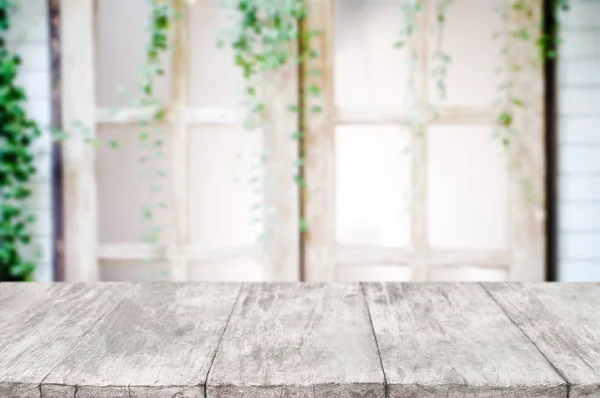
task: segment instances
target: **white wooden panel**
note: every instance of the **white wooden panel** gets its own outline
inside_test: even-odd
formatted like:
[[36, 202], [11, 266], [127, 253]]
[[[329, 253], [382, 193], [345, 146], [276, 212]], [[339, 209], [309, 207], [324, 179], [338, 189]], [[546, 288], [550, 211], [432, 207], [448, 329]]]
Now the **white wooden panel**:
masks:
[[559, 254], [560, 259], [565, 260], [597, 260], [600, 265], [600, 232], [590, 233], [567, 232], [567, 231], [561, 234], [559, 242], [560, 245]]
[[429, 242], [435, 248], [470, 249], [503, 249], [507, 247], [508, 216], [507, 211], [507, 177], [500, 145], [491, 139], [492, 128], [484, 126], [434, 126], [429, 129], [428, 138], [428, 216]]
[[560, 18], [561, 28], [567, 31], [575, 29], [595, 28], [600, 27], [600, 21], [597, 17], [600, 13], [600, 3], [594, 0], [574, 0], [569, 2], [571, 6], [569, 11], [567, 12], [560, 13]]
[[497, 268], [499, 269], [490, 268], [468, 267], [448, 267], [446, 268], [435, 268], [430, 270], [429, 280], [434, 281], [458, 282], [495, 281], [504, 281], [508, 279], [508, 273], [505, 269]]
[[600, 117], [575, 117], [563, 116], [559, 121], [559, 130], [560, 144], [562, 145], [575, 144], [600, 144]]
[[[54, 254], [53, 249], [54, 249], [52, 240], [50, 236], [46, 235], [42, 236], [34, 236], [31, 244], [22, 246], [20, 250], [25, 261], [32, 261], [36, 266], [36, 275], [43, 274], [44, 273], [43, 269], [52, 263]], [[50, 212], [44, 212], [44, 216], [50, 216]]]
[[42, 128], [45, 133], [49, 132], [48, 128], [50, 125], [50, 120], [51, 116], [50, 111], [51, 103], [49, 97], [48, 99], [28, 100], [25, 106], [25, 109], [28, 115], [29, 115], [39, 123], [40, 128]]
[[50, 99], [50, 71], [32, 71], [18, 75], [17, 84], [21, 86], [25, 90], [28, 100], [45, 100], [49, 109], [50, 106], [49, 101]]
[[[98, 185], [99, 243], [140, 242], [142, 234], [148, 231], [151, 226], [159, 226], [163, 228], [161, 242], [166, 242], [169, 236], [170, 181], [167, 174], [170, 172], [168, 150], [170, 146], [169, 135], [163, 127], [164, 133], [150, 136], [157, 138], [148, 139], [148, 143], [141, 144], [137, 138], [142, 134], [151, 130], [137, 126], [100, 126], [98, 133], [99, 147], [97, 151], [96, 173]], [[154, 213], [155, 221], [145, 223], [142, 216], [144, 207], [151, 204], [157, 204], [164, 201], [168, 208], [160, 210], [155, 207]], [[151, 191], [154, 184], [161, 190], [153, 195]], [[163, 142], [163, 150], [155, 144], [161, 137]], [[118, 143], [119, 147], [114, 150], [110, 145], [111, 141]], [[155, 155], [164, 150], [165, 155], [158, 160]], [[140, 162], [141, 158], [146, 158], [147, 162]], [[167, 177], [160, 177], [160, 173], [165, 173]], [[150, 147], [154, 142], [154, 148]]]
[[[600, 76], [597, 72], [600, 68], [600, 58], [596, 59], [570, 59], [564, 60], [560, 63], [559, 74], [560, 83], [561, 87], [575, 86], [596, 85], [600, 85]], [[600, 38], [600, 30], [596, 33]]]
[[572, 231], [600, 231], [600, 203], [573, 203], [571, 204], [563, 204], [559, 206], [560, 217], [559, 218], [559, 230]]
[[29, 43], [15, 45], [14, 50], [18, 53], [20, 58], [21, 58], [22, 64], [20, 68], [20, 73], [33, 72], [46, 72], [50, 69], [50, 64], [48, 44], [43, 42]]
[[214, 246], [223, 245], [229, 246], [242, 245], [247, 246], [255, 244], [262, 231], [263, 215], [263, 179], [259, 133], [250, 133], [235, 127], [214, 126], [210, 127], [193, 127], [189, 133], [190, 169], [190, 212], [191, 242]]
[[559, 177], [559, 197], [562, 203], [567, 203], [573, 201], [581, 201], [600, 202], [600, 176], [596, 175], [582, 175], [573, 174], [569, 175], [563, 175]]
[[17, 7], [17, 12], [25, 17], [43, 16], [47, 15], [47, 2], [40, 0], [27, 0], [29, 1], [24, 1], [16, 3]]
[[561, 282], [600, 282], [600, 261], [574, 261], [566, 260], [561, 262], [561, 264], [558, 277]]
[[[11, 16], [11, 28], [6, 34], [6, 42], [11, 46], [13, 46], [25, 43], [43, 43], [47, 42], [49, 35], [48, 17], [45, 14], [35, 15], [24, 13], [21, 9]], [[44, 3], [46, 2], [31, 0], [27, 2], [22, 3], [26, 5], [37, 3]]]
[[190, 280], [195, 281], [218, 282], [259, 282], [265, 280], [265, 271], [263, 266], [255, 261], [249, 260], [223, 261], [216, 258], [214, 261], [198, 262], [191, 261], [189, 270]]
[[32, 194], [25, 203], [25, 206], [35, 211], [50, 211], [52, 208], [51, 183], [50, 181], [34, 181], [29, 184], [29, 188], [32, 190]]
[[559, 171], [567, 173], [587, 172], [585, 173], [594, 172], [600, 172], [600, 146], [563, 146], [561, 153], [561, 162], [559, 166]]
[[[110, 107], [131, 105], [133, 101], [140, 98], [139, 83], [140, 68], [144, 65], [145, 53], [148, 39], [147, 24], [149, 9], [147, 0], [102, 0], [96, 2], [96, 77], [98, 106], [106, 106]], [[164, 101], [168, 100], [170, 91], [168, 75], [169, 66], [168, 57], [164, 57], [162, 64], [167, 72], [166, 77], [157, 79], [154, 85], [156, 96]], [[118, 88], [123, 86], [125, 93]]]
[[[498, 96], [498, 86], [506, 80], [506, 73], [495, 73], [496, 68], [505, 66], [506, 62], [501, 49], [506, 43], [503, 39], [492, 40], [492, 35], [496, 32], [503, 32], [505, 28], [503, 21], [499, 13], [495, 12], [495, 8], [504, 6], [506, 0], [461, 0], [453, 2], [448, 8], [446, 19], [446, 24], [443, 31], [443, 49], [451, 58], [446, 79], [447, 93], [447, 100], [442, 103], [453, 106], [490, 106]], [[429, 40], [430, 57], [437, 49], [437, 38], [433, 31]], [[432, 98], [439, 98], [436, 86], [437, 78], [430, 78], [430, 87]], [[437, 16], [436, 7], [431, 7], [431, 26], [437, 26]], [[440, 65], [438, 61], [430, 61], [432, 69]]]
[[224, 29], [232, 25], [231, 19], [238, 16], [226, 10], [215, 0], [200, 0], [190, 7], [189, 27], [190, 43], [190, 57], [189, 96], [191, 105], [198, 106], [235, 108], [242, 100], [242, 89], [241, 68], [235, 65], [233, 52], [228, 48], [218, 49], [216, 44], [218, 37]]
[[406, 51], [400, 51], [392, 47], [399, 37], [399, 30], [402, 25], [402, 15], [397, 2], [385, 0], [337, 0], [335, 4], [334, 53], [334, 84], [336, 105], [346, 107], [357, 107], [384, 108], [397, 107], [403, 103], [408, 75], [408, 64]]
[[363, 264], [359, 265], [350, 265], [338, 266], [336, 270], [336, 281], [345, 282], [351, 282], [362, 281], [366, 282], [371, 281], [411, 281], [412, 271], [410, 266], [400, 265], [392, 265], [386, 264], [382, 265], [374, 264]]
[[365, 245], [407, 247], [410, 243], [410, 216], [408, 210], [408, 201], [410, 197], [410, 156], [402, 152], [408, 145], [408, 132], [397, 126], [338, 126], [336, 129], [335, 144], [336, 174], [336, 233], [338, 242], [347, 245]]
[[573, 30], [569, 30], [561, 32], [561, 38], [563, 41], [559, 50], [561, 58], [593, 57], [600, 57], [600, 29]]
[[577, 116], [593, 116], [598, 114], [597, 104], [600, 102], [600, 88], [591, 86], [593, 87], [581, 88], [559, 88], [559, 99], [558, 103], [560, 115]]

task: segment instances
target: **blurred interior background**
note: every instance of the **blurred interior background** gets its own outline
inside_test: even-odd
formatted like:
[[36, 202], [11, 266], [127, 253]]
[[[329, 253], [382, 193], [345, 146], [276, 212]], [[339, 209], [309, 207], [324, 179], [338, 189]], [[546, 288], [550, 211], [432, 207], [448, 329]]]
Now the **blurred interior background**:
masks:
[[[302, 63], [291, 62], [257, 80], [263, 103], [260, 127], [244, 128], [248, 107], [244, 100], [245, 79], [228, 40], [222, 50], [216, 46], [223, 33], [239, 22], [238, 1], [225, 6], [216, 0], [171, 1], [165, 12], [177, 11], [167, 25], [168, 47], [159, 58], [166, 72], [154, 80], [152, 95], [139, 94], [140, 81], [155, 65], [148, 61], [149, 33], [162, 31], [148, 26], [155, 4], [142, 0], [24, 0], [11, 14], [11, 28], [3, 34], [7, 48], [22, 58], [18, 81], [27, 94], [25, 109], [43, 131], [32, 147], [37, 172], [27, 183], [33, 194], [23, 203], [37, 218], [29, 227], [32, 243], [18, 245], [22, 258], [35, 264], [34, 280], [213, 280], [350, 281], [356, 280], [441, 281], [600, 281], [600, 18], [600, 1], [571, 0], [569, 10], [560, 13], [558, 56], [539, 56], [541, 43], [553, 25], [555, 2], [506, 0], [307, 0], [308, 12], [298, 27], [301, 33], [318, 30], [309, 43], [315, 54]], [[292, 53], [302, 46], [291, 40]], [[554, 52], [552, 42], [542, 50]]]

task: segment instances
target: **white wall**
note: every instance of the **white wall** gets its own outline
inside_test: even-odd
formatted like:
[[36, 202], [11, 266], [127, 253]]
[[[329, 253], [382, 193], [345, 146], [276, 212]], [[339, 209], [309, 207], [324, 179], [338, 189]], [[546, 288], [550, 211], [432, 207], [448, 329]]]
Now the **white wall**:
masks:
[[42, 281], [49, 281], [53, 280], [52, 265], [53, 244], [52, 231], [51, 170], [51, 138], [49, 130], [51, 113], [50, 73], [49, 32], [47, 0], [25, 0], [20, 2], [20, 9], [11, 17], [12, 25], [7, 41], [10, 48], [22, 57], [22, 64], [19, 79], [20, 85], [25, 88], [28, 98], [27, 106], [29, 115], [37, 121], [42, 129], [43, 135], [35, 144], [38, 173], [32, 182], [33, 196], [30, 202], [31, 207], [38, 220], [33, 229], [34, 243], [25, 253], [38, 264], [36, 279]]
[[572, 0], [571, 10], [563, 14], [561, 18], [562, 37], [564, 41], [560, 51], [558, 79], [559, 115], [559, 259], [559, 280], [564, 281], [600, 281], [600, 17], [600, 0]]

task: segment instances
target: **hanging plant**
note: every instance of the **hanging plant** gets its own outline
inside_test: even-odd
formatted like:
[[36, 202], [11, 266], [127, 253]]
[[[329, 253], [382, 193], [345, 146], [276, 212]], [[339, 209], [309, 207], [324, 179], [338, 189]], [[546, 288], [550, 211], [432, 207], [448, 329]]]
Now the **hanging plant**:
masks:
[[169, 47], [169, 31], [174, 14], [168, 2], [161, 0], [148, 0], [151, 10], [147, 28], [149, 34], [145, 54], [145, 62], [140, 71], [141, 78], [139, 86], [140, 99], [138, 106], [144, 108], [153, 109], [150, 115], [139, 122], [141, 130], [138, 136], [138, 143], [142, 149], [142, 154], [138, 159], [141, 168], [140, 176], [148, 181], [150, 202], [141, 207], [141, 221], [147, 225], [142, 233], [142, 241], [156, 245], [161, 235], [161, 227], [155, 224], [155, 216], [160, 211], [166, 209], [167, 203], [160, 198], [163, 190], [161, 184], [167, 175], [166, 171], [155, 167], [155, 162], [166, 156], [164, 138], [166, 131], [158, 125], [165, 121], [167, 116], [167, 110], [165, 105], [155, 98], [155, 81], [164, 75], [165, 71], [162, 65], [163, 57], [167, 52]]
[[10, 14], [14, 7], [13, 1], [0, 0], [0, 165], [0, 281], [23, 281], [32, 280], [35, 264], [26, 260], [22, 253], [24, 247], [30, 245], [32, 240], [30, 226], [36, 219], [25, 204], [32, 194], [29, 184], [36, 171], [32, 149], [33, 144], [40, 135], [40, 128], [25, 112], [26, 93], [16, 82], [21, 62], [20, 58], [8, 50], [5, 37], [10, 28]]
[[[262, 89], [266, 83], [265, 79], [270, 73], [278, 70], [290, 62], [296, 62], [300, 64], [306, 60], [318, 57], [318, 53], [310, 48], [309, 42], [311, 38], [320, 34], [317, 30], [300, 33], [300, 25], [306, 14], [306, 6], [303, 0], [222, 0], [222, 5], [226, 8], [236, 11], [238, 16], [235, 23], [223, 31], [217, 44], [220, 49], [227, 45], [233, 50], [235, 63], [240, 69], [244, 82], [244, 104], [246, 111], [243, 121], [243, 127], [249, 131], [265, 131], [265, 100]], [[300, 171], [293, 177], [300, 190], [305, 186], [302, 170], [304, 155], [303, 141], [304, 133], [302, 129], [290, 133], [291, 137], [299, 143], [299, 155], [293, 165]], [[307, 96], [320, 96], [320, 87], [311, 84], [306, 93], [302, 93], [301, 104]], [[287, 111], [299, 114], [302, 110], [302, 105], [290, 104]], [[301, 232], [306, 232], [307, 224], [302, 218], [299, 222]], [[321, 112], [320, 106], [316, 105], [309, 107], [308, 112]], [[293, 48], [294, 44], [299, 44], [300, 51], [297, 55]], [[256, 183], [260, 182], [260, 178], [252, 177], [251, 182]], [[260, 210], [260, 206], [254, 206], [255, 211]], [[259, 159], [265, 161], [264, 154]], [[318, 73], [312, 69], [310, 73]]]

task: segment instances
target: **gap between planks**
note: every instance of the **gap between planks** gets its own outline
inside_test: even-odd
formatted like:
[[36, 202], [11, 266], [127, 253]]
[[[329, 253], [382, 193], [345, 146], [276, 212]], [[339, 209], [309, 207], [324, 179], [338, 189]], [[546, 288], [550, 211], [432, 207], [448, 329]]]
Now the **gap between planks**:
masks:
[[563, 381], [565, 382], [567, 390], [566, 398], [570, 397], [571, 384], [568, 380], [566, 376], [553, 364], [547, 356], [538, 346], [533, 340], [518, 324], [511, 316], [507, 310], [502, 306], [490, 292], [487, 288], [485, 283], [479, 282], [479, 284], [483, 289], [487, 295], [498, 307], [502, 312], [509, 320], [529, 341], [546, 361], [548, 364]]

